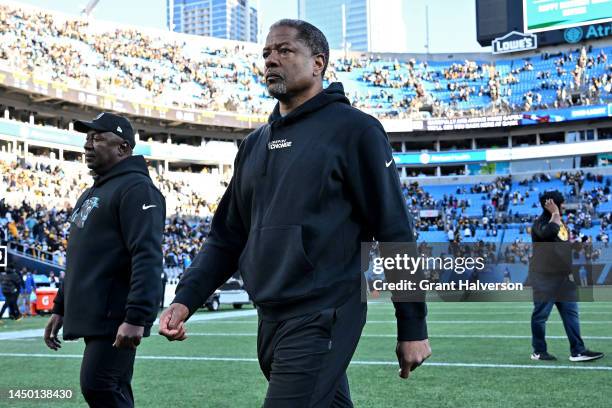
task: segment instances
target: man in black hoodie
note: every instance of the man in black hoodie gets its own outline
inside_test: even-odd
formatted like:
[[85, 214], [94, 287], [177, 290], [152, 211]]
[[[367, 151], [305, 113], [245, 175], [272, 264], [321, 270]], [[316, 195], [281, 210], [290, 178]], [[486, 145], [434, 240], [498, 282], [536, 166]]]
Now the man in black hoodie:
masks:
[[2, 293], [5, 299], [5, 302], [3, 306], [0, 310], [0, 320], [4, 312], [8, 307], [9, 311], [9, 317], [18, 320], [22, 317], [18, 306], [18, 299], [20, 291], [24, 284], [23, 280], [15, 270], [11, 268], [4, 271], [0, 272], [0, 284]]
[[134, 405], [131, 383], [136, 349], [142, 338], [148, 336], [158, 311], [162, 268], [162, 245], [165, 216], [165, 200], [150, 178], [143, 156], [132, 156], [135, 140], [133, 128], [127, 119], [110, 113], [102, 113], [91, 122], [76, 121], [75, 130], [87, 133], [84, 149], [87, 164], [94, 176], [94, 184], [81, 195], [70, 218], [71, 227], [67, 250], [66, 276], [55, 300], [53, 312], [45, 330], [44, 340], [48, 347], [55, 350], [61, 347], [57, 334], [63, 325], [63, 339], [84, 338], [86, 344], [82, 363], [80, 380], [82, 393], [91, 407], [130, 407]]
[[603, 353], [591, 351], [586, 348], [580, 334], [578, 307], [576, 296], [576, 284], [569, 279], [572, 272], [572, 251], [569, 232], [561, 219], [564, 197], [559, 191], [550, 191], [540, 195], [540, 202], [543, 209], [542, 215], [534, 221], [532, 229], [533, 255], [530, 266], [530, 275], [529, 279], [533, 288], [534, 308], [531, 319], [533, 353], [530, 359], [541, 361], [553, 361], [557, 358], [548, 352], [545, 337], [545, 325], [552, 309], [556, 305], [562, 320], [570, 345], [570, 361], [579, 362], [591, 361], [604, 357]]
[[[237, 270], [241, 273], [245, 288], [258, 308], [258, 355], [260, 366], [269, 383], [264, 407], [352, 407], [346, 372], [366, 320], [366, 304], [361, 301], [361, 242], [414, 242], [414, 236], [387, 136], [379, 121], [351, 106], [338, 82], [323, 90], [322, 81], [329, 58], [329, 48], [324, 35], [314, 26], [300, 20], [281, 20], [271, 27], [263, 52], [265, 63], [265, 79], [269, 93], [279, 101], [269, 119], [269, 123], [253, 132], [243, 141], [235, 160], [234, 175], [217, 209], [207, 241], [180, 281], [173, 304], [160, 316], [160, 333], [170, 340], [186, 339], [185, 320], [203, 304], [208, 296]], [[405, 378], [430, 355], [425, 318], [426, 306], [420, 303], [396, 303], [398, 333], [397, 354], [401, 377]]]

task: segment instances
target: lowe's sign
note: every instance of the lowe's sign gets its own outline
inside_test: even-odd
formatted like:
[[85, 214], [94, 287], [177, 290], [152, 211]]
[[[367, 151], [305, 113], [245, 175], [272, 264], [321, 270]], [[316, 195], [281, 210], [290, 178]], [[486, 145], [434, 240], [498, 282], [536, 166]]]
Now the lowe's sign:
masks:
[[526, 34], [515, 31], [513, 31], [503, 36], [492, 41], [492, 54], [499, 54], [523, 51], [529, 50], [537, 48], [537, 35], [533, 34]]

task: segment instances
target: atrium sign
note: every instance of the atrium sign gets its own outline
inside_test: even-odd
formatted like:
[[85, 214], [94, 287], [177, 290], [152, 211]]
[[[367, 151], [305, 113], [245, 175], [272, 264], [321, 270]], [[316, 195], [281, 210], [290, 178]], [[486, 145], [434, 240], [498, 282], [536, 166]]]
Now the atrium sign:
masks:
[[523, 51], [535, 49], [537, 48], [537, 35], [521, 33], [517, 31], [513, 31], [503, 36], [492, 41], [492, 54], [499, 54]]
[[567, 43], [574, 44], [584, 40], [590, 40], [601, 39], [606, 38], [612, 36], [612, 22], [607, 24], [603, 24], [591, 25], [583, 27], [575, 27], [567, 28], [564, 32], [564, 38]]

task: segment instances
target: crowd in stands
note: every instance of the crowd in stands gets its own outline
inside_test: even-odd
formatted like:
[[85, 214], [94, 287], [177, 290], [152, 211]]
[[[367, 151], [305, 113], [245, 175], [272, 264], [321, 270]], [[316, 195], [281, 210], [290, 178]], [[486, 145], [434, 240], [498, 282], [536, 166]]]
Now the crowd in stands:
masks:
[[[418, 243], [445, 242], [450, 244], [449, 251], [466, 249], [456, 244], [470, 242], [476, 244], [467, 248], [492, 260], [499, 259], [526, 262], [531, 224], [541, 212], [538, 195], [549, 188], [559, 189], [566, 195], [567, 206], [574, 205], [563, 217], [573, 241], [608, 244], [612, 227], [612, 178], [580, 171], [551, 174], [535, 174], [530, 178], [517, 181], [511, 176], [501, 176], [490, 182], [459, 185], [420, 185], [416, 182], [404, 184], [402, 188], [407, 204], [414, 217]], [[68, 219], [78, 195], [88, 187], [92, 180], [80, 163], [60, 163], [31, 157], [27, 160], [0, 160], [0, 190], [6, 192], [0, 199], [0, 241], [9, 242], [12, 247], [25, 254], [63, 266], [66, 261], [67, 240], [70, 226]], [[191, 263], [208, 235], [216, 205], [203, 199], [196, 190], [190, 190], [189, 182], [175, 177], [171, 180], [151, 169], [151, 174], [168, 201], [179, 204], [168, 208], [163, 248], [167, 278], [171, 281], [176, 279]], [[429, 214], [420, 211], [430, 210]]]
[[[560, 188], [553, 181], [559, 181], [568, 203], [573, 204], [572, 211], [567, 211], [564, 222], [569, 226], [571, 240], [578, 241], [590, 240], [605, 243], [609, 242], [609, 231], [612, 226], [612, 211], [608, 210], [612, 201], [612, 178], [579, 171], [574, 173], [562, 172], [553, 175], [545, 174], [535, 174], [530, 178], [515, 183], [511, 176], [498, 177], [492, 183], [479, 183], [472, 185], [448, 186], [441, 190], [430, 186], [421, 186], [416, 182], [403, 185], [403, 193], [414, 218], [417, 233], [431, 231], [443, 231], [445, 239], [450, 242], [475, 241], [471, 238], [489, 241], [500, 241], [498, 237], [508, 228], [516, 230], [516, 242], [530, 242], [531, 225], [541, 212], [541, 208], [538, 198], [539, 194], [549, 188]], [[421, 210], [436, 210], [435, 214], [421, 216]], [[594, 234], [593, 227], [599, 227]]]
[[158, 102], [162, 104], [218, 111], [248, 111], [255, 113], [263, 113], [262, 86], [257, 83], [261, 80], [261, 72], [255, 63], [260, 57], [239, 46], [220, 49], [204, 47], [195, 51], [190, 50], [187, 42], [176, 37], [167, 40], [160, 35], [149, 35], [132, 28], [102, 28], [85, 20], [64, 18], [44, 12], [35, 12], [0, 4], [0, 60], [5, 60], [11, 68], [32, 73], [43, 79], [65, 82], [76, 87], [114, 95]]
[[[61, 266], [65, 265], [67, 242], [69, 231], [68, 219], [79, 196], [93, 182], [84, 165], [64, 162], [62, 166], [51, 164], [47, 161], [17, 159], [16, 161], [0, 160], [0, 191], [6, 192], [0, 197], [0, 241], [10, 241], [19, 251], [34, 257], [55, 263]], [[210, 223], [218, 202], [208, 202], [193, 189], [188, 182], [174, 176], [172, 181], [165, 176], [150, 169], [154, 182], [167, 199], [167, 218], [164, 248], [166, 262], [169, 267], [179, 266], [186, 267], [201, 245], [210, 228]]]
[[212, 216], [191, 220], [190, 222], [180, 217], [172, 217], [167, 220], [165, 231], [163, 248], [166, 268], [170, 271], [169, 275], [169, 279], [173, 279], [177, 277], [189, 266], [204, 242], [207, 236], [210, 231]]
[[[53, 160], [41, 158], [23, 159], [8, 155], [0, 158], [0, 187], [5, 193], [2, 197], [8, 205], [15, 207], [26, 205], [32, 208], [41, 205], [61, 211], [74, 204], [81, 193], [94, 182], [85, 164], [65, 161], [61, 163]], [[161, 172], [149, 166], [149, 172], [156, 186], [164, 196], [168, 197], [166, 204], [168, 214], [179, 214], [187, 216], [195, 216], [208, 217], [216, 211], [216, 198], [223, 192], [224, 183], [216, 186], [217, 194], [209, 201], [205, 200], [198, 190], [198, 186], [192, 185], [186, 177], [194, 174], [189, 172]], [[207, 176], [202, 173], [201, 177]]]
[[84, 166], [52, 166], [41, 161], [32, 162], [21, 159], [11, 160], [0, 159], [0, 187], [5, 193], [3, 197], [7, 204], [14, 206], [24, 204], [30, 207], [34, 207], [38, 204], [50, 205], [59, 209], [64, 209], [68, 205], [75, 202], [81, 192], [85, 190], [92, 180]]
[[42, 205], [32, 207], [24, 201], [19, 207], [8, 206], [3, 198], [0, 202], [0, 241], [11, 241], [16, 244], [19, 251], [34, 257], [55, 263], [60, 266], [65, 266], [67, 242], [69, 231], [68, 218], [70, 214], [70, 208], [58, 210], [55, 206], [48, 208]]
[[[253, 45], [228, 42], [226, 46], [215, 45], [203, 38], [107, 25], [80, 18], [63, 16], [6, 5], [0, 5], [0, 64], [12, 70], [32, 74], [39, 79], [62, 82], [74, 87], [139, 101], [177, 107], [264, 115], [270, 112], [274, 102], [267, 94], [263, 80], [263, 58]], [[481, 115], [488, 113], [508, 113], [569, 106], [596, 104], [612, 99], [612, 64], [608, 63], [612, 47], [594, 49], [590, 46], [557, 53], [512, 59], [451, 61], [447, 62], [423, 61], [408, 57], [384, 58], [371, 54], [331, 59], [326, 75], [326, 82], [342, 81], [351, 104], [381, 118], [432, 117], [453, 117]]]

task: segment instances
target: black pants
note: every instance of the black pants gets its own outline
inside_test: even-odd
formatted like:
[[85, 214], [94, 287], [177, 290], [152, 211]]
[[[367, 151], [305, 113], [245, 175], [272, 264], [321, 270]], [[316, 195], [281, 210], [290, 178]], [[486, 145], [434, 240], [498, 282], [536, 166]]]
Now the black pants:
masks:
[[260, 319], [258, 327], [258, 357], [261, 368], [269, 383], [264, 405], [267, 408], [289, 407], [293, 408], [310, 407], [352, 407], [346, 370], [357, 346], [366, 319], [367, 305], [361, 302], [361, 294], [357, 293], [343, 305], [335, 309], [329, 309], [279, 322], [271, 322]]
[[89, 337], [84, 339], [86, 345], [81, 368], [80, 379], [81, 390], [84, 397], [90, 407], [98, 408], [133, 407], [134, 403], [131, 382], [136, 351], [128, 349], [119, 349], [112, 347], [114, 338], [107, 338]]
[[13, 293], [3, 293], [5, 298], [5, 302], [0, 311], [0, 319], [4, 313], [7, 308], [9, 309], [9, 317], [13, 317], [11, 318], [16, 319], [20, 316], [19, 308], [17, 303], [19, 294], [20, 293], [17, 292]]

